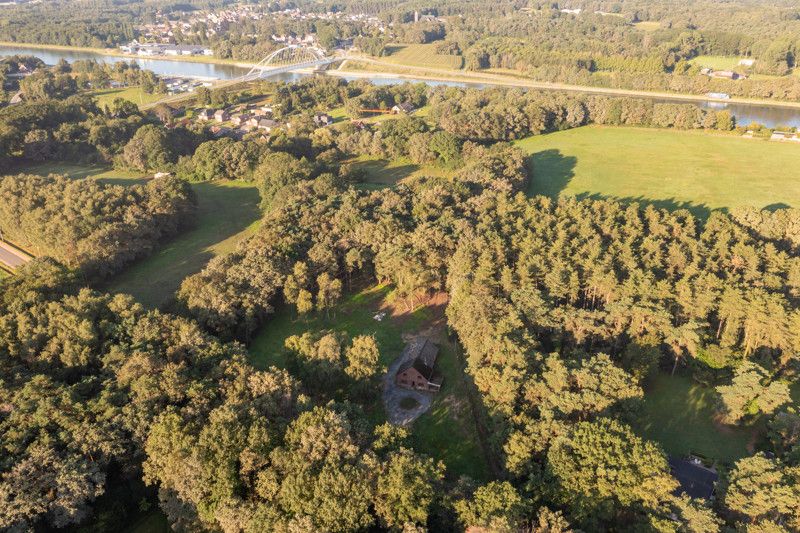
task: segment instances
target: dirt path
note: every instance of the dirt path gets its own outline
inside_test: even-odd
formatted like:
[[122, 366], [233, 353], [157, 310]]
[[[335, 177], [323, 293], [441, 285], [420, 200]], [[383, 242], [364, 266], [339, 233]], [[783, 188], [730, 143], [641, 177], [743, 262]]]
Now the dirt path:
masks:
[[0, 263], [2, 263], [13, 271], [31, 260], [31, 257], [15, 247], [4, 242], [0, 241]]

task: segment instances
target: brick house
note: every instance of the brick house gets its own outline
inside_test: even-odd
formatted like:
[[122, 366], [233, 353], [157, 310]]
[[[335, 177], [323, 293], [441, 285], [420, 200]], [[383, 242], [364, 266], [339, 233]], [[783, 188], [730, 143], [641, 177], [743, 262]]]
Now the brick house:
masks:
[[404, 388], [433, 392], [438, 392], [441, 387], [443, 377], [435, 371], [435, 364], [438, 353], [438, 347], [427, 339], [416, 339], [405, 346], [403, 356], [404, 362], [400, 367], [396, 376], [396, 384]]

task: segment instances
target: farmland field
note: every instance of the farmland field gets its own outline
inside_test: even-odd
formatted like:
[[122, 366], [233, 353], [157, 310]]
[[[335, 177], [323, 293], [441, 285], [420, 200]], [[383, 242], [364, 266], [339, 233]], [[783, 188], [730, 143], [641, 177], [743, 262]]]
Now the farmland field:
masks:
[[685, 207], [704, 217], [710, 209], [722, 209], [744, 205], [760, 208], [783, 206], [800, 207], [800, 171], [796, 164], [800, 151], [800, 146], [743, 138], [731, 135], [638, 128], [590, 126], [527, 138], [516, 143], [530, 154], [534, 172], [528, 192], [552, 197], [567, 196], [593, 196], [652, 202], [660, 207], [673, 208]]
[[463, 61], [461, 56], [446, 55], [436, 53], [436, 43], [426, 44], [390, 45], [386, 47], [387, 55], [381, 59], [385, 61], [405, 65], [447, 69], [461, 69]]

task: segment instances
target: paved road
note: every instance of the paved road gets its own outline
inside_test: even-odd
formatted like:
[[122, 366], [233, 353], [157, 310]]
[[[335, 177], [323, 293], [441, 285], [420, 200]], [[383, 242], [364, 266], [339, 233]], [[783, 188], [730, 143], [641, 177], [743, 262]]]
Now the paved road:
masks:
[[14, 248], [4, 243], [0, 242], [0, 262], [12, 269], [15, 269], [27, 263], [30, 259], [29, 257], [18, 251]]
[[[433, 399], [433, 394], [420, 391], [406, 389], [398, 386], [395, 382], [396, 375], [400, 367], [409, 355], [405, 349], [403, 353], [393, 361], [383, 379], [383, 392], [382, 396], [389, 423], [396, 425], [407, 426], [429, 409]], [[412, 409], [403, 409], [400, 405], [401, 401], [408, 397], [415, 399], [419, 405]]]

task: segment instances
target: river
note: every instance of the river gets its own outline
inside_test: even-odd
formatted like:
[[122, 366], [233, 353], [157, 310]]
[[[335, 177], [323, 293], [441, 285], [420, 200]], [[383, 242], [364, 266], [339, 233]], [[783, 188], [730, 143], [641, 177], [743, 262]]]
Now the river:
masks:
[[[40, 58], [47, 64], [52, 65], [63, 59], [69, 62], [87, 59], [93, 59], [99, 62], [112, 63], [123, 61], [135, 61], [144, 69], [148, 69], [162, 76], [177, 76], [221, 80], [232, 79], [246, 74], [250, 69], [234, 65], [206, 63], [176, 60], [141, 58], [130, 58], [100, 54], [87, 51], [16, 46], [0, 46], [0, 56], [19, 55], [32, 55]], [[737, 123], [742, 124], [757, 122], [771, 128], [778, 126], [787, 126], [800, 128], [800, 108], [791, 108], [760, 104], [710, 102], [703, 100], [679, 100], [685, 102], [692, 102], [704, 109], [726, 109], [736, 117]], [[418, 80], [386, 76], [378, 74], [369, 76], [369, 80], [377, 84], [389, 84], [419, 81], [432, 85], [446, 85], [482, 88], [487, 85], [478, 83]], [[295, 81], [309, 74], [300, 73], [282, 73], [272, 78], [284, 81]], [[673, 102], [678, 101], [662, 98], [650, 98], [659, 102]]]

